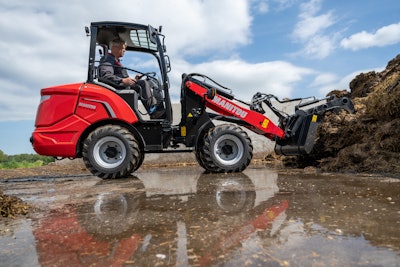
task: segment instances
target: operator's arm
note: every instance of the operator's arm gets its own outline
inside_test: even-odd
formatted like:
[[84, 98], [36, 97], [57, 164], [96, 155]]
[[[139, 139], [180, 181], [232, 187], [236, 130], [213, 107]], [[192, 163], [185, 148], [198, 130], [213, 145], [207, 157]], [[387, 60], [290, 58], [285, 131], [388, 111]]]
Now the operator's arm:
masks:
[[117, 89], [123, 89], [127, 87], [128, 86], [133, 86], [136, 82], [136, 80], [131, 78], [127, 73], [126, 70], [122, 69], [121, 71], [116, 71], [115, 67], [116, 68], [123, 68], [119, 66], [116, 67], [112, 65], [113, 64], [107, 61], [103, 61], [99, 66], [99, 81], [101, 81], [111, 85]]
[[115, 87], [119, 88], [119, 87], [123, 86], [122, 80], [124, 79], [114, 74], [114, 68], [111, 63], [107, 62], [102, 62], [99, 66], [99, 80], [110, 84]]

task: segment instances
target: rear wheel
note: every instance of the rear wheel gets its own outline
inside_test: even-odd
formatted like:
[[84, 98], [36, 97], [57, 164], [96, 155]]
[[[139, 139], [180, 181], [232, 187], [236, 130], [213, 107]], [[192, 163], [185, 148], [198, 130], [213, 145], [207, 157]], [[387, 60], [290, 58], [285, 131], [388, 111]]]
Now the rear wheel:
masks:
[[211, 172], [241, 172], [249, 165], [253, 154], [253, 149], [250, 138], [248, 136], [242, 129], [234, 125], [220, 125], [213, 128], [205, 135], [203, 149], [197, 154], [197, 158], [200, 158], [202, 163], [202, 167]]
[[143, 160], [143, 156], [139, 148], [139, 144], [131, 132], [121, 126], [111, 125], [106, 125], [96, 129], [88, 136], [83, 145], [83, 159], [87, 168], [91, 171], [92, 174], [104, 179], [126, 177], [132, 172], [139, 168]]

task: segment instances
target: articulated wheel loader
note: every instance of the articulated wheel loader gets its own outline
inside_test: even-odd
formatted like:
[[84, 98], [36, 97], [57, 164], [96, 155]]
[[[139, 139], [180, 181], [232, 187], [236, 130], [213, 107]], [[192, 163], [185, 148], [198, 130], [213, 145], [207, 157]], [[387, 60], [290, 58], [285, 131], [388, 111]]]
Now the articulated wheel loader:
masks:
[[[231, 90], [219, 84], [207, 76], [195, 73], [183, 74], [180, 93], [181, 117], [179, 124], [173, 126], [173, 118], [168, 75], [172, 67], [166, 53], [165, 36], [161, 33], [162, 27], [157, 28], [147, 25], [108, 21], [91, 23], [90, 28], [86, 26], [86, 32], [90, 39], [87, 81], [78, 83], [49, 87], [41, 90], [41, 99], [37, 112], [34, 131], [30, 140], [37, 154], [65, 158], [82, 158], [87, 168], [95, 175], [104, 179], [124, 177], [129, 175], [140, 167], [146, 153], [171, 153], [194, 152], [199, 165], [209, 172], [241, 172], [250, 164], [253, 154], [253, 146], [245, 128], [274, 141], [276, 153], [286, 155], [298, 155], [310, 153], [313, 147], [318, 127], [326, 111], [337, 111], [344, 109], [352, 113], [355, 108], [348, 97], [319, 99], [297, 99], [282, 101], [272, 95], [257, 92], [248, 103], [235, 98]], [[149, 83], [157, 100], [162, 106], [162, 116], [155, 118], [149, 116], [141, 107], [138, 101], [144, 98], [137, 90], [116, 88], [100, 77], [99, 70], [103, 58], [108, 52], [110, 42], [118, 37], [126, 42], [126, 52], [134, 55], [124, 57], [125, 70], [139, 75]], [[288, 114], [276, 108], [275, 105], [293, 104], [294, 108], [293, 114]], [[266, 116], [265, 109], [270, 109], [279, 120], [275, 123]], [[138, 61], [147, 63], [145, 69], [139, 71], [133, 68]]]

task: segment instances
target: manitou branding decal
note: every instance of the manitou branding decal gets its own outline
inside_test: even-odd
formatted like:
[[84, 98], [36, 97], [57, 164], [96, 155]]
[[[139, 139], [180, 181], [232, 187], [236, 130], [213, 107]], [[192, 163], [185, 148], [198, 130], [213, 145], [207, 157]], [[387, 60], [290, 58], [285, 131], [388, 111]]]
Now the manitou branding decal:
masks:
[[237, 106], [217, 96], [215, 96], [212, 101], [220, 107], [225, 109], [230, 112], [239, 117], [244, 118], [246, 117], [248, 113]]
[[94, 105], [89, 104], [81, 102], [79, 102], [78, 106], [89, 109], [94, 110], [96, 110], [96, 106]]

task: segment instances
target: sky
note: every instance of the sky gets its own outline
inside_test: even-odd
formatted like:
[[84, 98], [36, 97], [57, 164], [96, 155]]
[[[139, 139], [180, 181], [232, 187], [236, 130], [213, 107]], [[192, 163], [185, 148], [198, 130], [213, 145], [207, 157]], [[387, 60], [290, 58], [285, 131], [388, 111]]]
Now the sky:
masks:
[[54, 85], [86, 81], [89, 38], [85, 36], [84, 27], [95, 21], [124, 21], [157, 26], [162, 25], [168, 52], [172, 65], [172, 70], [169, 74], [173, 101], [178, 102], [181, 73], [203, 73], [231, 89], [236, 97], [249, 102], [253, 94], [259, 92], [273, 94], [280, 98], [290, 98], [314, 96], [321, 98], [334, 89], [349, 89], [349, 82], [361, 72], [382, 71], [389, 60], [399, 54], [400, 34], [400, 2], [396, 0], [189, 0], [121, 0], [117, 1], [103, 0], [66, 0], [60, 1], [34, 0], [0, 1], [0, 149], [6, 154], [34, 153], [29, 142], [40, 98], [40, 89]]

